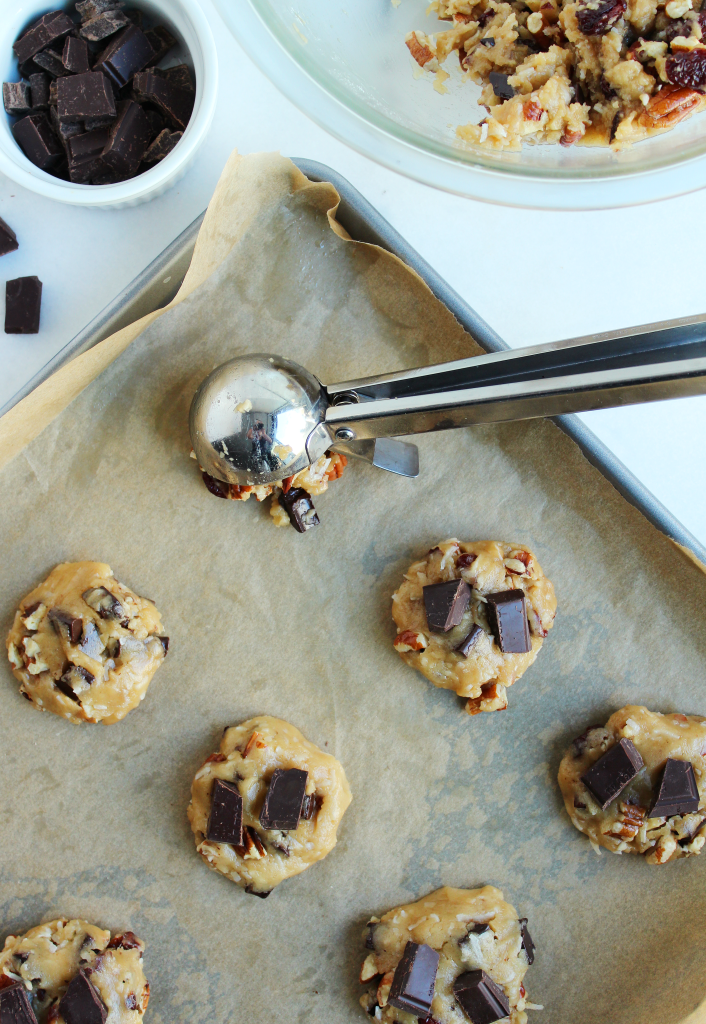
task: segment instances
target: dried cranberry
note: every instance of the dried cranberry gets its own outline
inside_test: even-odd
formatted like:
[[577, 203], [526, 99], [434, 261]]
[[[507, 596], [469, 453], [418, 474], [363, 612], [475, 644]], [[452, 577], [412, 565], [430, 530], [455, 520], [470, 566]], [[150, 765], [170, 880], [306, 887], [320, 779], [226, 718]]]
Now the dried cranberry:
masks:
[[613, 89], [608, 81], [604, 75], [602, 75], [599, 82], [599, 86], [605, 98], [612, 98], [616, 96], [616, 93]]
[[626, 10], [626, 0], [601, 0], [597, 3], [579, 8], [576, 16], [579, 27], [584, 35], [601, 35], [607, 32], [614, 22], [618, 20]]
[[129, 993], [126, 997], [125, 1001], [127, 1010], [137, 1010], [138, 1006], [138, 1002], [135, 993]]
[[456, 566], [460, 569], [470, 567], [476, 559], [477, 555], [471, 552], [459, 554], [456, 559]]
[[[670, 44], [674, 38], [681, 37], [688, 38], [691, 34], [691, 23], [682, 19], [671, 20], [666, 28], [664, 38]], [[699, 15], [699, 20], [701, 20], [703, 13]]]
[[666, 74], [671, 83], [684, 87], [694, 88], [706, 83], [706, 51], [697, 50], [672, 54], [666, 61]]
[[121, 948], [126, 950], [141, 947], [141, 942], [133, 932], [129, 931], [122, 934], [114, 936], [110, 941], [107, 948]]
[[214, 495], [221, 498], [228, 498], [230, 491], [230, 485], [213, 477], [204, 471], [202, 475], [204, 483], [207, 489]]

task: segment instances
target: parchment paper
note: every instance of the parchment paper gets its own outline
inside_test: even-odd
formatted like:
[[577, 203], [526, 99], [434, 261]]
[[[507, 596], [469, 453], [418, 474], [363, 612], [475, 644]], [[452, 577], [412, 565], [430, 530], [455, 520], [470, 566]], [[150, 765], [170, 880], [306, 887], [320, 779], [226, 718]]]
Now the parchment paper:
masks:
[[[629, 701], [664, 711], [706, 714], [704, 688], [706, 576], [630, 507], [553, 424], [543, 421], [479, 427], [420, 437], [422, 477], [410, 482], [355, 463], [316, 503], [324, 525], [306, 535], [272, 527], [265, 506], [218, 501], [204, 489], [189, 451], [186, 414], [196, 386], [214, 366], [240, 351], [279, 351], [330, 381], [468, 355], [474, 344], [419, 280], [392, 256], [334, 233], [326, 216], [337, 200], [331, 185], [309, 185], [288, 161], [273, 155], [231, 160], [214, 198], [186, 281], [173, 307], [87, 352], [27, 399], [1, 423], [2, 629], [8, 630], [17, 601], [60, 560], [105, 559], [124, 582], [157, 602], [173, 644], [141, 707], [116, 726], [77, 727], [28, 707], [8, 669], [2, 670], [2, 808], [0, 904], [5, 935], [60, 914], [85, 917], [111, 929], [130, 927], [146, 940], [151, 1024], [278, 1024], [362, 1021], [357, 974], [363, 952], [360, 934], [367, 918], [438, 887], [496, 883], [529, 921], [539, 954], [526, 979], [531, 998], [546, 1005], [537, 1024], [676, 1024], [693, 1012], [706, 990], [706, 856], [655, 868], [634, 857], [598, 856], [567, 820], [555, 781], [559, 760], [572, 737]], [[393, 653], [390, 597], [407, 565], [439, 538], [515, 540], [532, 546], [557, 589], [560, 613], [535, 666], [510, 690], [508, 711], [469, 718], [454, 695], [434, 688]], [[205, 868], [196, 854], [186, 815], [191, 778], [227, 726], [259, 712], [282, 716], [343, 762], [354, 795], [330, 857], [260, 901]], [[706, 1020], [703, 1006], [688, 1024]]]

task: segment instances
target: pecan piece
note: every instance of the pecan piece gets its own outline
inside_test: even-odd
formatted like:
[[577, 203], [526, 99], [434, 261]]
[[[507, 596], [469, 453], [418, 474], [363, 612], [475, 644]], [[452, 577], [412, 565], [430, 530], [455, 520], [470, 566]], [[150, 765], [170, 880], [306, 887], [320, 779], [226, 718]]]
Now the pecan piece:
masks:
[[262, 737], [259, 732], [255, 731], [248, 740], [242, 754], [242, 758], [246, 758], [252, 750], [256, 747], [260, 750], [266, 746], [262, 741]]
[[544, 111], [540, 104], [533, 100], [531, 100], [523, 104], [523, 116], [525, 120], [534, 121], [540, 121]]
[[398, 652], [419, 651], [424, 649], [428, 646], [426, 638], [422, 633], [411, 630], [405, 630], [398, 635], [393, 642], [394, 647]]
[[482, 691], [480, 696], [476, 698], [468, 700], [466, 704], [466, 710], [469, 714], [474, 715], [484, 712], [490, 712], [498, 710], [505, 710], [508, 705], [505, 686], [496, 682], [482, 686]]
[[613, 826], [609, 834], [612, 836], [627, 840], [633, 839], [637, 834], [640, 828], [645, 821], [646, 813], [645, 809], [638, 805], [622, 803], [619, 806], [620, 814]]
[[659, 92], [652, 96], [644, 112], [640, 115], [639, 122], [646, 127], [671, 128], [689, 115], [692, 110], [699, 104], [702, 98], [702, 94], [690, 88], [681, 88], [675, 85], [666, 85]]
[[405, 40], [405, 42], [412, 56], [419, 65], [423, 67], [434, 58], [434, 55], [427, 45], [421, 43], [414, 32], [411, 32]]
[[378, 975], [379, 973], [376, 963], [376, 956], [372, 953], [367, 956], [362, 965], [360, 972], [360, 982], [365, 983]]

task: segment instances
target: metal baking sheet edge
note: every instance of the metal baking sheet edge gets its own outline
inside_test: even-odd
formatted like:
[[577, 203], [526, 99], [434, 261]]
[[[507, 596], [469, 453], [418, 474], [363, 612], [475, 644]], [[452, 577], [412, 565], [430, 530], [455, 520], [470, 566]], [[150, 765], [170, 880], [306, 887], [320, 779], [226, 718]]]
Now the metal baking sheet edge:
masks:
[[[0, 417], [65, 363], [144, 315], [168, 304], [176, 294], [188, 268], [204, 213], [197, 218], [90, 323], [44, 366], [41, 370], [0, 409]], [[438, 299], [446, 305], [462, 325], [487, 352], [505, 350], [510, 348], [492, 329], [436, 272], [344, 177], [328, 166], [308, 159], [292, 158], [298, 167], [313, 181], [329, 181], [342, 197], [337, 219], [354, 239], [378, 245], [392, 252], [418, 273]], [[706, 565], [706, 548], [630, 471], [575, 414], [553, 416], [554, 422], [579, 445], [585, 456], [610, 481], [613, 486], [655, 526], [678, 544], [687, 548]]]

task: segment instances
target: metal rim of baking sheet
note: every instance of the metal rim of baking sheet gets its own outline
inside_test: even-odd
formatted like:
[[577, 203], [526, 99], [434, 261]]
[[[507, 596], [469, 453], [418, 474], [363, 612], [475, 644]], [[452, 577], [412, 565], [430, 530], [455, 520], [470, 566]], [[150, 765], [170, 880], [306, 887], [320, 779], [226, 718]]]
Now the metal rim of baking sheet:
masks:
[[[165, 306], [174, 298], [187, 272], [204, 213], [199, 216], [92, 321], [61, 350], [23, 387], [0, 410], [0, 417], [64, 364], [114, 333], [149, 313]], [[378, 245], [396, 255], [422, 278], [436, 297], [446, 305], [464, 328], [486, 351], [495, 352], [510, 348], [490, 327], [343, 176], [328, 166], [308, 159], [293, 158], [295, 164], [311, 181], [328, 181], [335, 187], [341, 198], [337, 219], [353, 239]], [[553, 421], [577, 443], [588, 460], [602, 473], [627, 501], [637, 508], [653, 525], [677, 543], [691, 550], [700, 561], [706, 563], [706, 548], [639, 480], [574, 413], [552, 417]]]

